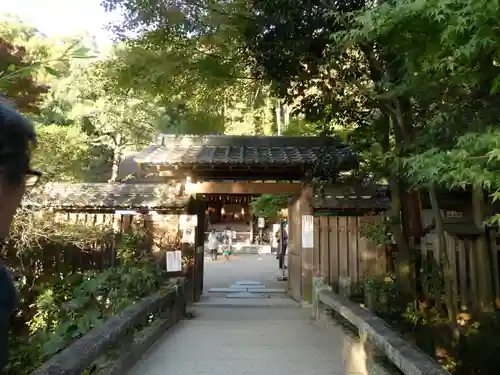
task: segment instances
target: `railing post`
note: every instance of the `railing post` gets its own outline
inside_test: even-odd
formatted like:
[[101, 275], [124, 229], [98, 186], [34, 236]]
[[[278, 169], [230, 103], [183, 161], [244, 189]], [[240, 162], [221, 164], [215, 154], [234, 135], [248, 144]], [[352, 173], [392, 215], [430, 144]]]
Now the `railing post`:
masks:
[[120, 340], [118, 345], [121, 353], [126, 353], [131, 351], [134, 341], [134, 330], [131, 326], [127, 331], [125, 335]]

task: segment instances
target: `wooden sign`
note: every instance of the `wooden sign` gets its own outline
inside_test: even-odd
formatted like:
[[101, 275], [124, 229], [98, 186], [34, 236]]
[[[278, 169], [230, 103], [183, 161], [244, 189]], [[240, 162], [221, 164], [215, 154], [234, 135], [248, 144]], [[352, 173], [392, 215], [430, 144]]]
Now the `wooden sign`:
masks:
[[177, 251], [167, 251], [166, 254], [166, 268], [167, 272], [178, 272], [182, 271], [182, 261], [181, 254], [182, 254], [180, 250], [175, 250]]
[[258, 220], [258, 227], [261, 228], [265, 228], [265, 218], [261, 217], [259, 217]]
[[314, 237], [313, 232], [314, 234], [313, 228], [314, 230], [314, 217], [311, 215], [302, 215], [302, 247], [305, 248], [313, 248], [314, 246]]

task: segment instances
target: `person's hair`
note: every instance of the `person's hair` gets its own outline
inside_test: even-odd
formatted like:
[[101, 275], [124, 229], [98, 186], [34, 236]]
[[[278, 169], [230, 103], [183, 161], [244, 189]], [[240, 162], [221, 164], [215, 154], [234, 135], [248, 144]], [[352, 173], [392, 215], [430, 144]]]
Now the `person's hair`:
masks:
[[15, 184], [21, 183], [24, 174], [28, 171], [31, 157], [31, 149], [36, 146], [36, 136], [34, 128], [31, 122], [12, 107], [6, 103], [0, 102], [0, 174], [4, 176], [7, 182]]

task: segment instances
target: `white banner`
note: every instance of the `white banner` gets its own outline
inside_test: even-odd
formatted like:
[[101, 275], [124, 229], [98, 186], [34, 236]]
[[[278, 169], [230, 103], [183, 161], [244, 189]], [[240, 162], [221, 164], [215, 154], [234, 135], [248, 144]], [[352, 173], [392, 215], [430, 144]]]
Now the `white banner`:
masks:
[[182, 264], [181, 253], [180, 249], [175, 251], [167, 251], [166, 254], [166, 268], [167, 272], [178, 272], [182, 271]]
[[195, 242], [195, 227], [191, 228], [182, 229], [182, 242], [185, 243], [194, 244]]
[[261, 217], [259, 217], [258, 220], [258, 227], [261, 228], [265, 228], [265, 218]]
[[313, 248], [314, 246], [314, 238], [313, 234], [314, 232], [314, 219], [312, 215], [302, 215], [302, 247], [305, 248]]
[[197, 215], [180, 215], [179, 218], [179, 229], [183, 230], [186, 229], [195, 228], [197, 225]]

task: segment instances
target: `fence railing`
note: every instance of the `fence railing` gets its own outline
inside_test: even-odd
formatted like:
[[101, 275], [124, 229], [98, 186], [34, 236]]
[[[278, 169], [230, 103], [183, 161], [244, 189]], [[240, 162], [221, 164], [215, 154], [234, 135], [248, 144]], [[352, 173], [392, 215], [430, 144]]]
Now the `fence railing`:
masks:
[[347, 300], [328, 290], [316, 290], [317, 306], [316, 317], [318, 317], [325, 308], [332, 311], [334, 316], [340, 315], [356, 328], [362, 341], [365, 340], [372, 344], [401, 371], [404, 375], [452, 375], [446, 371], [435, 361], [390, 328], [386, 322], [353, 302]]
[[[111, 363], [110, 367], [106, 368], [105, 373], [110, 375], [124, 374], [165, 331], [181, 319], [185, 312], [186, 304], [184, 290], [185, 280], [180, 278], [175, 285], [146, 298], [122, 311], [74, 342], [68, 347], [56, 355], [31, 374], [34, 375], [80, 375], [104, 358], [106, 363]], [[157, 315], [157, 323], [153, 322], [154, 329], [148, 330], [148, 323], [152, 315]], [[113, 353], [118, 353], [111, 362], [108, 357], [113, 357]]]

